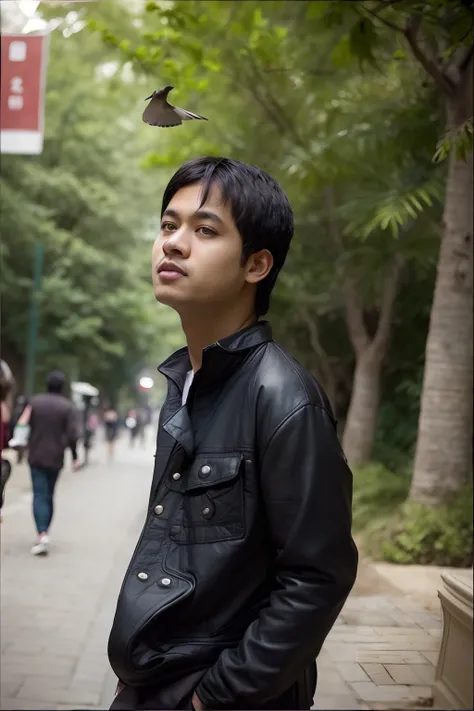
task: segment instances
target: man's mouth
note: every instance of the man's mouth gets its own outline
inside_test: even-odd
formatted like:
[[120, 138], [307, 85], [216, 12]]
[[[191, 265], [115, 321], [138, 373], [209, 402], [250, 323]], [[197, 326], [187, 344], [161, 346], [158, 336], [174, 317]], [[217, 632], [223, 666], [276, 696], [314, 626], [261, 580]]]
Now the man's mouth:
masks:
[[158, 274], [160, 278], [165, 281], [170, 281], [178, 279], [182, 277], [186, 276], [184, 269], [177, 265], [171, 262], [162, 262], [158, 268]]

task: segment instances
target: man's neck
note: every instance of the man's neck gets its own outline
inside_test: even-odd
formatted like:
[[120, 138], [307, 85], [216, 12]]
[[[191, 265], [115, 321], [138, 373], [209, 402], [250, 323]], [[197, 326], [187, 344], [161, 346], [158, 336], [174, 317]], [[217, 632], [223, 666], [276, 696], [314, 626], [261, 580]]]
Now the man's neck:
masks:
[[225, 316], [203, 317], [185, 317], [181, 316], [182, 327], [186, 338], [189, 355], [193, 371], [197, 372], [200, 368], [202, 364], [202, 352], [205, 347], [212, 344], [245, 328], [257, 320], [254, 314], [244, 316], [240, 314], [232, 317], [227, 314]]

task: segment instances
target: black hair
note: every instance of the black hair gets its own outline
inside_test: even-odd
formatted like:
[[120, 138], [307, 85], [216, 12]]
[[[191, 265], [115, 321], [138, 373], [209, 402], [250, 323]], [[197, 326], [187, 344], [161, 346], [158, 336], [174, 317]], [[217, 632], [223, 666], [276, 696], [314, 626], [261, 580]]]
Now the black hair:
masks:
[[271, 292], [274, 286], [279, 272], [285, 261], [294, 230], [293, 214], [288, 198], [278, 183], [268, 174], [256, 167], [228, 158], [219, 158], [207, 156], [191, 160], [182, 165], [170, 180], [164, 192], [161, 216], [173, 197], [181, 188], [198, 183], [202, 183], [203, 189], [200, 208], [205, 204], [212, 186], [218, 184], [224, 203], [230, 203], [232, 217], [242, 238], [242, 264], [245, 264], [251, 254], [266, 249], [273, 255], [273, 266], [268, 276], [258, 283], [255, 304], [255, 312], [257, 317], [265, 315], [269, 308]]
[[46, 385], [48, 393], [54, 393], [58, 394], [62, 393], [64, 387], [66, 383], [66, 378], [63, 372], [59, 370], [56, 370], [49, 373], [46, 379]]

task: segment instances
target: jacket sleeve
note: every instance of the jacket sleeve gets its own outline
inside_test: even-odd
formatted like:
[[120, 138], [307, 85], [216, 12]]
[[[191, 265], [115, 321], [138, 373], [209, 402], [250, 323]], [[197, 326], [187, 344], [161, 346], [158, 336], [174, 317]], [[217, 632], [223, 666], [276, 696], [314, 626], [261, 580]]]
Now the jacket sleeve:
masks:
[[206, 709], [256, 709], [285, 692], [317, 656], [355, 581], [358, 557], [351, 533], [352, 476], [337, 437], [335, 423], [325, 410], [317, 406], [305, 404], [288, 416], [274, 432], [264, 450], [261, 460], [261, 484], [267, 522], [275, 556], [275, 583], [268, 605], [248, 628], [238, 647], [224, 650], [213, 667], [206, 672], [196, 689], [197, 694]]

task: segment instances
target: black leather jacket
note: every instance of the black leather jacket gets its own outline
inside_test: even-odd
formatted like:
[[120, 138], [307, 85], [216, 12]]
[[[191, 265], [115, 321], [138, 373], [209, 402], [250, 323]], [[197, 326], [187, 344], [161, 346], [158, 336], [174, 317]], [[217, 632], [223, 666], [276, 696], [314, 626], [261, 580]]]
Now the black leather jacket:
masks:
[[176, 352], [159, 369], [168, 379], [168, 395], [160, 416], [154, 475], [145, 525], [124, 579], [109, 640], [109, 661], [120, 680], [130, 687], [162, 687], [200, 671], [196, 692], [205, 706], [211, 709], [310, 708], [312, 690], [301, 692], [312, 666], [353, 585], [357, 567], [357, 552], [351, 534], [352, 477], [336, 435], [336, 425], [327, 397], [313, 378], [273, 340], [268, 322], [259, 322], [203, 350], [202, 368], [195, 375], [185, 407], [181, 405], [182, 389], [190, 364], [186, 347]]

